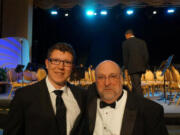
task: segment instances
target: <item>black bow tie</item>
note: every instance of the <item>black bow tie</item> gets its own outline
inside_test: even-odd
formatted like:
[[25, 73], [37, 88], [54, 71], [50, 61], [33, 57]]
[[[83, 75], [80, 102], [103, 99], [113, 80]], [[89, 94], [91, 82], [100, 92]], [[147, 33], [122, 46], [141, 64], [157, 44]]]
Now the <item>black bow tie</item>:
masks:
[[[116, 101], [110, 104], [107, 103], [103, 101], [100, 101], [100, 108], [103, 108], [108, 106], [112, 108], [115, 108], [116, 104]], [[124, 93], [122, 90], [122, 93], [117, 100], [118, 101], [121, 99]]]
[[103, 108], [108, 106], [112, 108], [115, 108], [116, 104], [116, 102], [114, 102], [110, 104], [107, 103], [103, 101], [100, 101], [100, 108]]

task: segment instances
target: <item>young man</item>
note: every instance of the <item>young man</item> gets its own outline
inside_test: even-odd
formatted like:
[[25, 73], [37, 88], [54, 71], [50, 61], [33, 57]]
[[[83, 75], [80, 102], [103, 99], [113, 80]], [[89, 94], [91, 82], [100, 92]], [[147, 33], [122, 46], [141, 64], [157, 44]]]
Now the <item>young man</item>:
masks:
[[123, 61], [125, 69], [127, 69], [131, 79], [132, 87], [132, 92], [136, 93], [142, 96], [143, 96], [143, 92], [141, 88], [141, 75], [146, 71], [148, 63], [149, 56], [147, 47], [146, 42], [138, 38], [136, 38], [132, 30], [127, 30], [125, 34], [125, 36], [127, 40], [123, 42], [122, 48], [123, 52]]
[[96, 79], [96, 85], [94, 85], [89, 88], [86, 109], [82, 126], [82, 132], [79, 134], [86, 135], [168, 135], [167, 129], [166, 129], [164, 121], [163, 107], [160, 105], [154, 102], [144, 98], [141, 96], [128, 92], [122, 88], [123, 84], [123, 80], [121, 70], [117, 63], [107, 60], [100, 63], [97, 67], [95, 71]]
[[48, 50], [47, 58], [45, 62], [48, 73], [47, 77], [43, 80], [35, 84], [17, 90], [13, 99], [11, 103], [10, 111], [8, 117], [7, 125], [4, 131], [4, 135], [71, 135], [75, 134], [79, 124], [79, 120], [84, 106], [84, 102], [83, 98], [84, 98], [83, 90], [74, 86], [70, 85], [67, 81], [71, 73], [75, 56], [74, 50], [69, 44], [63, 43], [57, 43]]

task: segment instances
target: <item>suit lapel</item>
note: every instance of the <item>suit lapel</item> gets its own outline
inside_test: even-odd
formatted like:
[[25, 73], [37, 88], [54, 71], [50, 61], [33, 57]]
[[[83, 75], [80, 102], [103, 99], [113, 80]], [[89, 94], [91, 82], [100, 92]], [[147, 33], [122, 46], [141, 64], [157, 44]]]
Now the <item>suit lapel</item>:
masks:
[[52, 118], [52, 120], [55, 126], [57, 126], [58, 131], [60, 134], [59, 128], [57, 124], [57, 123], [54, 111], [52, 105], [52, 104], [48, 90], [45, 80], [46, 79], [42, 80], [39, 84], [39, 90], [37, 91], [41, 91], [40, 96], [39, 96], [42, 107], [47, 115]]
[[97, 105], [97, 98], [93, 98], [89, 105], [88, 106], [89, 109], [87, 113], [88, 113], [88, 118], [89, 122], [88, 120], [89, 124], [88, 122], [89, 128], [90, 135], [91, 133], [92, 135], [94, 130], [96, 117]]
[[130, 96], [132, 95], [128, 93], [127, 101], [124, 114], [123, 119], [121, 133], [121, 135], [132, 135], [133, 129], [134, 129], [134, 125], [136, 120], [137, 110], [135, 106], [136, 106], [135, 104], [136, 102], [134, 101], [132, 96]]
[[97, 105], [97, 98], [99, 97], [96, 89], [96, 85], [94, 82], [93, 84], [89, 86], [86, 95], [87, 93], [86, 101], [87, 99], [86, 105], [86, 109], [87, 107], [85, 114], [87, 115], [84, 117], [88, 118], [86, 119], [87, 121], [85, 122], [89, 122], [86, 124], [88, 125], [88, 129], [85, 130], [88, 130], [88, 134], [91, 135], [93, 134], [95, 126], [96, 119]]
[[55, 116], [52, 105], [50, 97], [47, 86], [45, 80], [46, 79], [42, 80], [39, 84], [39, 91], [41, 91], [40, 100], [45, 103], [43, 103], [43, 108], [44, 108], [48, 111], [46, 112], [53, 116]]

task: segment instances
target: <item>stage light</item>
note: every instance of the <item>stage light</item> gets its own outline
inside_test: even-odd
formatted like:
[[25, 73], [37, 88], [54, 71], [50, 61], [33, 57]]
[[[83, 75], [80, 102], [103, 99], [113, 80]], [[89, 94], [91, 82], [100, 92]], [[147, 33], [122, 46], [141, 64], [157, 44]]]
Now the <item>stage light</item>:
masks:
[[95, 17], [97, 14], [98, 13], [94, 13]]
[[68, 17], [70, 15], [67, 13], [65, 13], [65, 17]]
[[51, 13], [51, 15], [57, 15], [59, 13], [55, 10], [52, 10]]
[[169, 14], [173, 14], [175, 11], [175, 9], [171, 8], [169, 9], [167, 9], [167, 13]]
[[132, 9], [128, 9], [126, 12], [127, 15], [132, 15], [134, 12], [134, 10]]
[[157, 11], [153, 11], [154, 16], [156, 13], [157, 15]]
[[102, 15], [107, 15], [107, 11], [105, 10], [103, 10], [99, 13]]
[[87, 16], [93, 16], [95, 14], [94, 10], [87, 10], [86, 13]]

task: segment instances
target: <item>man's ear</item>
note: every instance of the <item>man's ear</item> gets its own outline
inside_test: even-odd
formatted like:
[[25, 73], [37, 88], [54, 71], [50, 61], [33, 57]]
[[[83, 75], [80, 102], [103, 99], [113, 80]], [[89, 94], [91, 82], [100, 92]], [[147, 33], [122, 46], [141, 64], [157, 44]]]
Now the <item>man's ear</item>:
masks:
[[123, 77], [124, 76], [120, 75], [120, 81], [123, 86]]
[[45, 59], [45, 64], [47, 70], [48, 68], [48, 59]]

